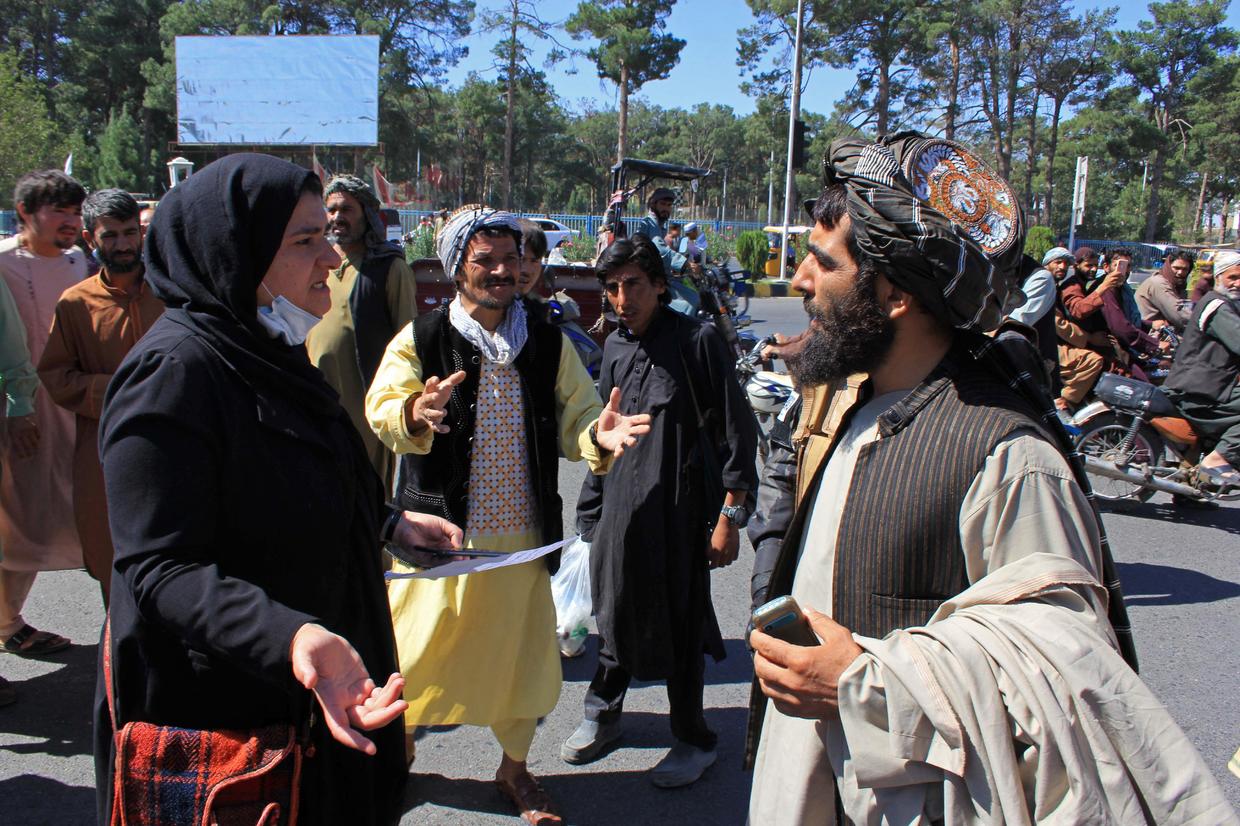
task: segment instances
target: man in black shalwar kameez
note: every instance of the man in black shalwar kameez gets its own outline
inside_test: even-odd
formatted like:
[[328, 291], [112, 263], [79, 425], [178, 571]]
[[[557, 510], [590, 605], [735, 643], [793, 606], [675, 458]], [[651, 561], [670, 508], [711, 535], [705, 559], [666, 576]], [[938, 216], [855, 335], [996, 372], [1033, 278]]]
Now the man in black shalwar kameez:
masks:
[[651, 413], [651, 432], [616, 461], [607, 477], [587, 476], [578, 507], [582, 537], [592, 542], [590, 583], [600, 634], [599, 665], [585, 698], [585, 720], [563, 746], [561, 756], [570, 763], [590, 762], [620, 736], [620, 713], [630, 679], [667, 681], [675, 746], [652, 772], [652, 782], [661, 787], [685, 786], [697, 780], [715, 759], [716, 738], [703, 716], [704, 652], [722, 660], [725, 653], [710, 597], [709, 570], [735, 561], [755, 481], [756, 423], [734, 374], [733, 360], [715, 328], [667, 309], [667, 285], [659, 253], [645, 237], [616, 241], [602, 256], [596, 268], [622, 325], [605, 343], [599, 390], [605, 396], [619, 386], [622, 411]]

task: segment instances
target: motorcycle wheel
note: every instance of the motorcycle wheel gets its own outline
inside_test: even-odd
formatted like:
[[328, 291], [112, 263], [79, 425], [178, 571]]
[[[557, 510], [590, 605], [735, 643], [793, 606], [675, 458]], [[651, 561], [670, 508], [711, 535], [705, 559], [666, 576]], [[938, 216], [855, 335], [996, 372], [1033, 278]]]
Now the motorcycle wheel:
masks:
[[[1128, 431], [1128, 423], [1112, 413], [1105, 413], [1086, 423], [1076, 442], [1077, 452], [1120, 465], [1158, 464], [1163, 458], [1165, 446], [1157, 432], [1147, 425], [1142, 424], [1127, 451], [1119, 449]], [[1146, 502], [1154, 495], [1155, 491], [1133, 483], [1089, 473], [1087, 468], [1087, 473], [1095, 496], [1099, 499], [1112, 502], [1128, 500]]]

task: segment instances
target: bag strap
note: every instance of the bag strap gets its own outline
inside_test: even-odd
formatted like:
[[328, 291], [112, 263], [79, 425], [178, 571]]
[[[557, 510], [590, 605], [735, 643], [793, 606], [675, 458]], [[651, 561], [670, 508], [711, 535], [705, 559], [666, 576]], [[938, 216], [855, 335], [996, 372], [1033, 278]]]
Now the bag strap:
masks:
[[[700, 403], [696, 388], [695, 373], [690, 369], [686, 359], [685, 352], [688, 342], [681, 342], [683, 346], [677, 348], [687, 382], [700, 433], [707, 433], [707, 418]], [[683, 325], [678, 322], [677, 327], [678, 333]]]
[[706, 428], [706, 418], [702, 411], [695, 388], [695, 383], [693, 375], [688, 366], [683, 349], [678, 348], [678, 352], [680, 357], [685, 374], [697, 421], [698, 426], [701, 432], [705, 432]]
[[110, 614], [105, 617], [103, 644], [104, 648], [102, 661], [106, 700], [114, 738], [118, 735], [117, 719], [115, 709], [115, 702], [113, 680]]

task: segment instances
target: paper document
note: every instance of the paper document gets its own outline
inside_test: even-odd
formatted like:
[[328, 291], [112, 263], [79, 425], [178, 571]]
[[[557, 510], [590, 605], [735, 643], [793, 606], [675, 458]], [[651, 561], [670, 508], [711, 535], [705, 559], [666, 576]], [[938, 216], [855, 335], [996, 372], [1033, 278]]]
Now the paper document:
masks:
[[[385, 579], [405, 579], [410, 578], [433, 579], [481, 572], [524, 563], [538, 559], [562, 547], [578, 538], [574, 536], [538, 548], [514, 552], [501, 558], [474, 558], [450, 562], [434, 568], [413, 572], [389, 571], [385, 572]], [[467, 553], [468, 548], [462, 552]]]

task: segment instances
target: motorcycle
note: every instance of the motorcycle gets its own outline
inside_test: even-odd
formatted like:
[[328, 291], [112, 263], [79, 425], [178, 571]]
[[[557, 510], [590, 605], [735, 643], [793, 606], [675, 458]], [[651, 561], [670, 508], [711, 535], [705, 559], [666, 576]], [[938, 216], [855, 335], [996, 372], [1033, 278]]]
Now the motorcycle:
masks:
[[784, 407], [792, 402], [795, 392], [791, 378], [788, 374], [764, 369], [770, 365], [762, 356], [762, 350], [768, 345], [776, 342], [773, 336], [756, 341], [749, 351], [743, 354], [736, 362], [736, 375], [745, 391], [759, 424], [759, 457], [764, 463], [770, 452], [770, 430], [775, 418], [780, 414]]
[[1226, 486], [1219, 488], [1207, 482], [1195, 469], [1202, 455], [1212, 447], [1203, 441], [1162, 390], [1149, 383], [1113, 374], [1103, 374], [1094, 389], [1095, 400], [1080, 409], [1069, 421], [1080, 431], [1076, 438], [1076, 448], [1083, 457], [1095, 496], [1104, 501], [1147, 501], [1157, 492], [1169, 493], [1178, 498], [1198, 502], [1240, 500], [1240, 487]]
[[578, 323], [581, 317], [580, 309], [575, 300], [562, 290], [554, 293], [547, 303], [548, 309], [548, 321], [559, 328], [569, 339], [581, 359], [592, 379], [597, 383], [602, 361], [602, 348]]

